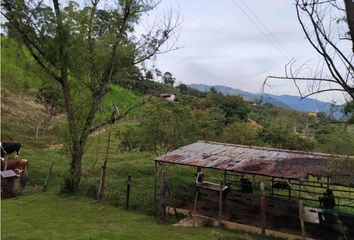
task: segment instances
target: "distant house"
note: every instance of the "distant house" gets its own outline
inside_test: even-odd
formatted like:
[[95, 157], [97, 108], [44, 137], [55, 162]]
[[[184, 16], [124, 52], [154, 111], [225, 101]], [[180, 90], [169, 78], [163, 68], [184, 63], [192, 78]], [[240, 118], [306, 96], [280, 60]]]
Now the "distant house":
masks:
[[167, 93], [163, 93], [165, 94], [161, 94], [160, 96], [165, 99], [172, 102], [175, 102], [176, 98], [176, 95], [175, 94]]
[[308, 115], [310, 117], [317, 117], [317, 113], [315, 112], [309, 112]]

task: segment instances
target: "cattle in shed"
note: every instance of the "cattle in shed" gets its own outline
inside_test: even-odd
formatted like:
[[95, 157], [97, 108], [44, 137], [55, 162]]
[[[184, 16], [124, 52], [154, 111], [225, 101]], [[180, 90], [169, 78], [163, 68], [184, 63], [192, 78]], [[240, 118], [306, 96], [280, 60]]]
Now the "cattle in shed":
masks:
[[277, 182], [273, 184], [273, 188], [278, 189], [286, 189], [291, 190], [291, 185], [287, 182]]
[[253, 188], [251, 180], [250, 182], [247, 178], [241, 178], [240, 180], [241, 188], [241, 192], [246, 193], [251, 193], [253, 192]]

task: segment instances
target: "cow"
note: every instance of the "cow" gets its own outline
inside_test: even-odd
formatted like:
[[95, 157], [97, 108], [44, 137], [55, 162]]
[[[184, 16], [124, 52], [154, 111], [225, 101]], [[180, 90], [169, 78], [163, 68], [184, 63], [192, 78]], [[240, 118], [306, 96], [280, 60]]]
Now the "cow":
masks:
[[19, 142], [2, 142], [1, 145], [1, 158], [3, 158], [7, 155], [12, 153], [15, 152], [15, 158], [17, 158], [18, 157], [20, 153], [21, 145]]
[[273, 184], [273, 188], [278, 189], [286, 189], [290, 190], [292, 189], [290, 183], [288, 182], [277, 182]]
[[253, 188], [251, 180], [250, 182], [247, 178], [242, 178], [244, 177], [240, 178], [241, 192], [246, 193], [251, 193], [253, 192]]
[[1, 161], [1, 171], [8, 170], [13, 170], [15, 171], [17, 175], [21, 177], [21, 183], [23, 187], [25, 187], [28, 175], [28, 161], [25, 159], [5, 159]]

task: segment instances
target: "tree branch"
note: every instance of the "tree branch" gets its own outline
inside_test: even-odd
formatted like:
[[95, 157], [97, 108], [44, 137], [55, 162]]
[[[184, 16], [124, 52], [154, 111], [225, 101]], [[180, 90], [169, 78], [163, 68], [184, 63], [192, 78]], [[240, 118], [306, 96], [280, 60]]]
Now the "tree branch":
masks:
[[137, 108], [140, 107], [146, 103], [144, 100], [143, 102], [137, 103], [132, 106], [126, 110], [123, 114], [118, 114], [116, 115], [112, 114], [111, 118], [108, 119], [102, 122], [101, 122], [90, 128], [89, 132], [90, 134], [102, 127], [109, 124], [113, 124], [118, 120], [124, 118], [128, 113]]

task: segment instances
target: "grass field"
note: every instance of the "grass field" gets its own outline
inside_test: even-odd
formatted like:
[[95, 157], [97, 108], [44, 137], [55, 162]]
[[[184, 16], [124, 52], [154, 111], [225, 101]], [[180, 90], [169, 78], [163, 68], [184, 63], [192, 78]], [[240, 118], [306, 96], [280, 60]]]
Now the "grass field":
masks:
[[[90, 138], [83, 161], [83, 170], [80, 195], [73, 197], [66, 197], [58, 194], [63, 183], [64, 176], [67, 172], [69, 158], [62, 145], [58, 145], [50, 132], [41, 134], [38, 139], [34, 140], [33, 128], [29, 128], [28, 132], [12, 131], [16, 125], [15, 120], [10, 113], [4, 117], [8, 119], [2, 127], [15, 139], [23, 139], [21, 157], [29, 160], [29, 177], [25, 195], [12, 199], [3, 200], [1, 208], [1, 235], [2, 239], [172, 239], [260, 239], [259, 237], [246, 234], [227, 231], [217, 228], [188, 228], [174, 227], [155, 218], [152, 213], [153, 199], [154, 165], [154, 154], [145, 152], [134, 153], [120, 152], [118, 146], [118, 138], [113, 138], [108, 161], [105, 202], [98, 202], [91, 198], [86, 197], [90, 188], [99, 186], [100, 166], [105, 155], [107, 140], [107, 130]], [[173, 188], [181, 190], [175, 196], [177, 202], [190, 196], [190, 189], [185, 187], [193, 182], [193, 169], [168, 167], [167, 177]], [[124, 211], [126, 182], [128, 175], [132, 176], [132, 181], [130, 203], [130, 211]], [[54, 160], [54, 166], [47, 193], [42, 193], [42, 187], [51, 160]], [[113, 136], [128, 123], [123, 122], [113, 127]], [[26, 128], [26, 124], [20, 127]]]
[[99, 203], [91, 199], [80, 197], [58, 197], [58, 195], [49, 193], [45, 194], [38, 193], [36, 194], [27, 194], [24, 196], [13, 199], [2, 201], [2, 239], [96, 239], [129, 239], [134, 240], [157, 239], [189, 239], [193, 240], [212, 239], [218, 240], [235, 239], [256, 239], [246, 234], [241, 234], [214, 228], [186, 228], [176, 227], [159, 222], [153, 217], [123, 210], [107, 204]]

